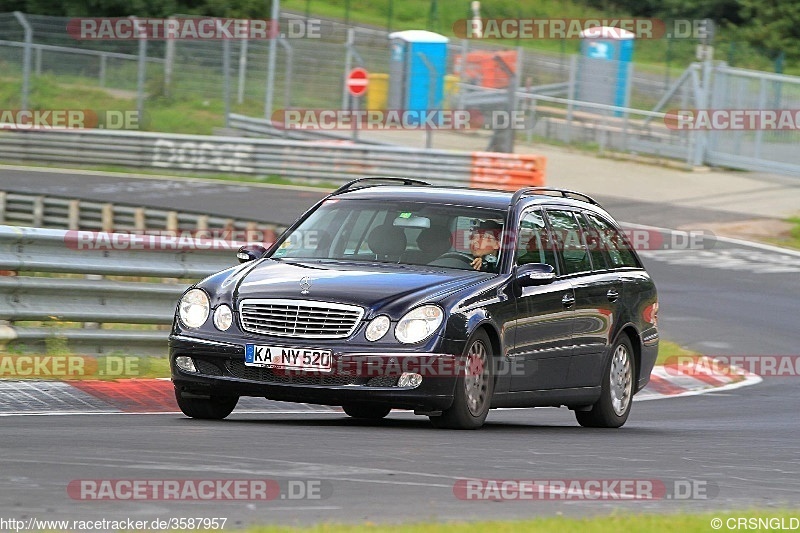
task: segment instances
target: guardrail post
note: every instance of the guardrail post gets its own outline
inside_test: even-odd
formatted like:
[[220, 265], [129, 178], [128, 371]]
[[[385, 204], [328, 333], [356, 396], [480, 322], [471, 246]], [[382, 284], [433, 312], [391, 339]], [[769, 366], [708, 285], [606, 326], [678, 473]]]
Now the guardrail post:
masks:
[[201, 215], [197, 217], [196, 225], [196, 229], [199, 230], [207, 230], [208, 228], [208, 224], [209, 216], [207, 215]]
[[179, 223], [178, 214], [176, 211], [168, 211], [166, 219], [166, 231], [177, 231]]
[[102, 205], [101, 212], [101, 225], [102, 231], [107, 232], [112, 232], [114, 225], [114, 207], [112, 203], [107, 203]]
[[32, 221], [33, 225], [37, 227], [43, 226], [44, 212], [44, 196], [38, 196], [33, 200]]
[[68, 214], [67, 218], [68, 222], [68, 230], [80, 230], [80, 200], [75, 199], [69, 201], [68, 206]]
[[5, 224], [6, 202], [7, 193], [4, 191], [0, 191], [0, 224]]
[[144, 207], [140, 207], [135, 209], [134, 214], [134, 226], [136, 230], [145, 230], [146, 222], [146, 215]]

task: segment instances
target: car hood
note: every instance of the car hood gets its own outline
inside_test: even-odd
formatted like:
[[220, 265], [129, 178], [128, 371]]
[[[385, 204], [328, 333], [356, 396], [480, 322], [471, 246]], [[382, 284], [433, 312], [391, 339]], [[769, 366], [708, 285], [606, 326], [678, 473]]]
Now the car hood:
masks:
[[[369, 309], [391, 314], [404, 313], [411, 306], [424, 301], [432, 301], [472, 284], [490, 278], [489, 274], [451, 269], [431, 269], [384, 264], [333, 262], [299, 262], [277, 261], [266, 259], [248, 272], [239, 283], [237, 299], [254, 298], [282, 298], [316, 300], [360, 305]], [[307, 294], [302, 294], [301, 282], [302, 278], [308, 278], [305, 282], [310, 283]]]

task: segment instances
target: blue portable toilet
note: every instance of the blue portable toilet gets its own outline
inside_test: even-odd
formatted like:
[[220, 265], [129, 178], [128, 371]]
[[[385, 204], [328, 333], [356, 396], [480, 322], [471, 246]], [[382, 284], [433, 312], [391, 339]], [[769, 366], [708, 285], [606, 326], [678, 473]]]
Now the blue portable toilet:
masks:
[[[576, 80], [576, 98], [580, 100], [624, 107], [628, 107], [631, 64], [634, 46], [634, 33], [617, 27], [598, 26], [581, 31], [581, 53]], [[615, 112], [615, 115], [620, 116], [622, 112]]]
[[[447, 65], [447, 52], [448, 38], [439, 34], [423, 30], [407, 30], [389, 34], [391, 55], [389, 69], [389, 90], [388, 105], [389, 109], [416, 111], [425, 111], [429, 109], [443, 109], [444, 81]], [[435, 69], [436, 73], [432, 77], [425, 60]], [[433, 94], [429, 92], [433, 82]], [[428, 101], [432, 98], [432, 104]]]

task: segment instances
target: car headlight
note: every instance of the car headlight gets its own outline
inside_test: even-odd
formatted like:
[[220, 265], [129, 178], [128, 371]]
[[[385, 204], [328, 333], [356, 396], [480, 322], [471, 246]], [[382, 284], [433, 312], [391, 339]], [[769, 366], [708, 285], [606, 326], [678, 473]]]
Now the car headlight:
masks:
[[443, 312], [439, 307], [432, 305], [426, 305], [417, 308], [405, 314], [399, 321], [395, 329], [395, 335], [398, 340], [403, 343], [417, 343], [427, 338], [437, 331], [443, 320], [444, 316]]
[[217, 329], [224, 331], [228, 330], [232, 324], [233, 318], [233, 313], [230, 307], [225, 304], [220, 304], [215, 310], [213, 316], [213, 322]]
[[179, 303], [179, 318], [184, 325], [190, 328], [197, 328], [203, 325], [208, 318], [210, 306], [208, 297], [205, 292], [199, 289], [193, 289], [184, 294]]
[[380, 315], [372, 320], [368, 325], [365, 332], [366, 339], [373, 342], [379, 340], [387, 333], [390, 328], [391, 323], [390, 318], [384, 315]]

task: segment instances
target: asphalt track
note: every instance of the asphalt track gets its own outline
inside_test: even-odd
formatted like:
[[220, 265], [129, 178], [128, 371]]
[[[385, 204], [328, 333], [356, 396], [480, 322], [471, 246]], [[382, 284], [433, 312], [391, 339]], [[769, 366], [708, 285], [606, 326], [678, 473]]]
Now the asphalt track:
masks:
[[[384, 421], [368, 425], [329, 411], [276, 414], [238, 413], [219, 423], [190, 420], [177, 415], [12, 416], [0, 418], [0, 518], [23, 517], [81, 519], [121, 518], [228, 517], [227, 527], [252, 523], [283, 523], [503, 519], [557, 514], [586, 515], [619, 512], [660, 512], [739, 509], [758, 507], [800, 507], [800, 426], [797, 422], [798, 376], [766, 377], [759, 385], [699, 396], [635, 403], [629, 422], [620, 430], [580, 429], [567, 409], [504, 410], [491, 413], [484, 429], [474, 432], [435, 431], [424, 418], [397, 411]], [[797, 355], [800, 284], [800, 255], [728, 241], [716, 241], [708, 249], [653, 251], [642, 255], [659, 288], [661, 336], [712, 355]], [[324, 486], [324, 498], [259, 502], [80, 501], [69, 497], [66, 488], [71, 481], [85, 479], [240, 479], [253, 477], [287, 481], [311, 480]], [[688, 499], [572, 501], [463, 501], [454, 496], [453, 487], [459, 478], [500, 479], [652, 479], [668, 488], [691, 479], [701, 490]], [[194, 194], [161, 196], [163, 202], [182, 202], [218, 214], [238, 214], [260, 205], [262, 214], [277, 203], [283, 211], [295, 213], [314, 202], [314, 192], [264, 190], [263, 198], [247, 191], [228, 191], [228, 198], [202, 188]], [[644, 204], [622, 204], [612, 198], [600, 198], [617, 219], [643, 224], [676, 227], [675, 218], [698, 224], [733, 217], [732, 213], [666, 209]], [[67, 188], [69, 176], [44, 175], [69, 196], [100, 193], [84, 177], [79, 188]], [[8, 190], [13, 173], [3, 175], [1, 188]]]

